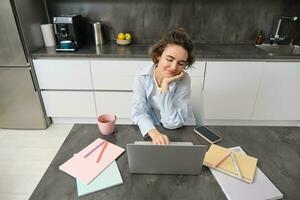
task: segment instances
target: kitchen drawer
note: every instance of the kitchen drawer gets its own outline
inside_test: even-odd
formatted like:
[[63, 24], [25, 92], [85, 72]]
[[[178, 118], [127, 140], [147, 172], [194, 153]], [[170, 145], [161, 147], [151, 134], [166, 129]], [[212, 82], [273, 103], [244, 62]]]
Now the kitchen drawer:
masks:
[[52, 117], [96, 117], [95, 105], [94, 100], [94, 96], [93, 92], [85, 91], [43, 91], [41, 92], [45, 107], [47, 115], [47, 116]]
[[89, 60], [79, 59], [37, 59], [33, 61], [35, 70], [37, 77], [40, 89], [79, 89], [83, 90], [88, 89], [92, 89], [92, 83], [89, 62]]
[[132, 92], [110, 92], [103, 91], [99, 92], [95, 92], [95, 96], [97, 111], [97, 115], [104, 113], [113, 113], [119, 118], [125, 118], [130, 119], [131, 111], [131, 106]]
[[132, 90], [133, 83], [136, 70], [140, 67], [151, 65], [153, 61], [143, 60], [91, 60], [90, 62], [93, 81], [95, 91], [96, 90]]

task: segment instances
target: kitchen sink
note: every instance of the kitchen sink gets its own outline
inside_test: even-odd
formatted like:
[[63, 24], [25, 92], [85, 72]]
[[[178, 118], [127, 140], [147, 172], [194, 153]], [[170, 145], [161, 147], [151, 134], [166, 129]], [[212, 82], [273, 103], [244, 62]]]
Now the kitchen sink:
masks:
[[277, 56], [284, 55], [300, 55], [300, 46], [298, 45], [276, 45], [266, 44], [262, 44], [260, 45], [256, 45], [256, 47], [261, 49], [267, 53], [271, 56], [274, 55], [279, 55]]

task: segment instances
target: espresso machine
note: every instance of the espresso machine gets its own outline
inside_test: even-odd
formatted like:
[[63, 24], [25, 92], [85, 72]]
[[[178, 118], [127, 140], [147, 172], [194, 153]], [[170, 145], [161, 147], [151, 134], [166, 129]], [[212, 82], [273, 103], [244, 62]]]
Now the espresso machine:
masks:
[[82, 44], [82, 37], [80, 33], [82, 31], [80, 31], [82, 24], [82, 19], [81, 15], [64, 15], [62, 16], [55, 17], [53, 18], [54, 30], [57, 38], [58, 44], [57, 43], [56, 51], [76, 51]]

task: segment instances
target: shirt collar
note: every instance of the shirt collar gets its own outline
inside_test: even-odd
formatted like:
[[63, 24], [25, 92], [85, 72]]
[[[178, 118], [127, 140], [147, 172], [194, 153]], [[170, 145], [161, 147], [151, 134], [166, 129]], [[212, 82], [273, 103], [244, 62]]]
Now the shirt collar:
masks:
[[139, 72], [137, 73], [140, 75], [151, 75], [152, 77], [153, 73], [153, 69], [155, 66], [156, 65], [152, 64], [150, 65], [149, 65], [145, 67], [140, 68]]

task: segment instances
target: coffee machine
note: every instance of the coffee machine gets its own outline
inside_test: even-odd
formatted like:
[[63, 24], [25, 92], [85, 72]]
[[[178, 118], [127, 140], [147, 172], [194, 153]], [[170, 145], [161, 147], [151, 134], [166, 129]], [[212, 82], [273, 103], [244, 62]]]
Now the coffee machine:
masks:
[[53, 19], [54, 28], [55, 32], [58, 42], [58, 44], [56, 48], [56, 51], [76, 51], [82, 44], [82, 37], [80, 33], [82, 31], [80, 31], [82, 24], [82, 19], [81, 15], [65, 15], [61, 16], [55, 17]]

